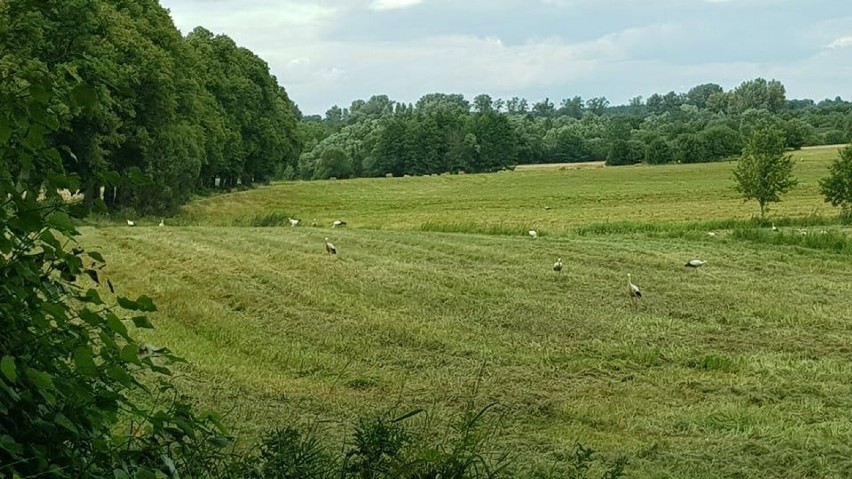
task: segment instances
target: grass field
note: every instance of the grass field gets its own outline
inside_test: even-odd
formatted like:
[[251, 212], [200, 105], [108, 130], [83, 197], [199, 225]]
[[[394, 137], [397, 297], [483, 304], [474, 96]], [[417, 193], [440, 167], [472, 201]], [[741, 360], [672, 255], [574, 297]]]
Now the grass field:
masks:
[[[231, 410], [229, 421], [249, 436], [273, 425], [321, 418], [330, 434], [354, 417], [391, 409], [403, 412], [422, 406], [438, 416], [450, 416], [471, 404], [498, 403], [504, 426], [497, 443], [525, 467], [545, 469], [559, 463], [578, 441], [601, 452], [605, 458], [629, 457], [629, 477], [849, 477], [852, 473], [852, 283], [848, 280], [852, 254], [848, 232], [827, 218], [817, 218], [801, 239], [794, 225], [779, 233], [763, 230], [680, 231], [683, 222], [748, 218], [758, 207], [740, 201], [731, 189], [730, 164], [511, 172], [487, 175], [292, 183], [195, 201], [173, 227], [85, 227], [82, 242], [105, 253], [112, 278], [126, 294], [151, 294], [161, 309], [147, 339], [169, 347], [190, 361], [181, 384], [201, 403]], [[831, 213], [815, 190], [835, 149], [797, 151], [800, 187], [772, 210], [779, 218]], [[291, 214], [323, 227], [254, 228], [240, 225], [268, 213]], [[637, 309], [632, 306], [625, 285], [628, 271], [646, 294]], [[704, 268], [687, 272], [682, 264], [695, 256], [709, 261]], [[598, 225], [606, 222], [637, 225], [618, 234]], [[339, 247], [338, 257], [322, 254], [326, 235]], [[337, 216], [348, 220], [351, 230], [325, 227]], [[557, 256], [566, 262], [561, 279], [550, 269]], [[536, 241], [524, 236], [530, 226], [547, 233]], [[666, 225], [645, 233], [640, 224]]]

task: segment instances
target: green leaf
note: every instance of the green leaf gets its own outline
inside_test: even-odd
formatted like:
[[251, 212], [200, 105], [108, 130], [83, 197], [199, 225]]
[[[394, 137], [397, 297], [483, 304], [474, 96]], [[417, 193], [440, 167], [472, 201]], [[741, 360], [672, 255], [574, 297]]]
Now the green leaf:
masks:
[[123, 347], [120, 353], [120, 356], [123, 361], [134, 364], [141, 365], [138, 355], [138, 351], [135, 345], [130, 344]]
[[149, 318], [145, 316], [137, 316], [132, 318], [134, 325], [139, 328], [148, 329], [153, 329], [154, 327]]
[[134, 301], [120, 295], [117, 299], [118, 304], [121, 308], [132, 311], [140, 310], [138, 304]]
[[63, 414], [60, 411], [54, 418], [54, 422], [58, 425], [64, 428], [73, 433], [78, 433], [79, 431], [77, 427]]
[[234, 442], [230, 438], [223, 436], [215, 436], [208, 441], [216, 448], [223, 449], [230, 446]]
[[157, 308], [152, 299], [146, 295], [142, 295], [137, 299], [137, 303], [140, 307], [140, 311], [147, 312], [156, 312]]
[[[93, 289], [89, 289], [86, 294], [86, 295], [82, 297], [82, 301], [98, 305], [105, 304], [97, 291]], [[86, 273], [93, 272], [92, 270], [87, 270]]]
[[74, 203], [69, 206], [68, 209], [70, 216], [74, 218], [80, 219], [88, 217], [92, 210], [86, 206], [82, 203]]
[[107, 315], [107, 321], [106, 323], [109, 328], [116, 333], [129, 340], [128, 336], [128, 332], [127, 328], [121, 320], [113, 314], [109, 313]]
[[115, 479], [131, 479], [134, 477], [121, 469], [114, 469], [113, 474]]
[[105, 263], [105, 261], [103, 257], [99, 252], [93, 251], [89, 251], [88, 254], [92, 259], [100, 263]]
[[125, 309], [133, 311], [149, 312], [153, 312], [157, 311], [156, 306], [151, 298], [145, 295], [141, 295], [137, 300], [131, 300], [125, 297], [117, 297], [118, 305]]
[[0, 447], [14, 456], [23, 453], [23, 447], [14, 440], [11, 436], [7, 435], [2, 435], [0, 438]]
[[97, 367], [93, 359], [92, 351], [88, 348], [82, 347], [75, 350], [74, 355], [74, 360], [76, 368], [80, 373], [90, 377], [93, 377], [97, 375]]
[[127, 387], [132, 387], [132, 377], [128, 374], [124, 368], [118, 365], [114, 365], [108, 369], [107, 373], [109, 377]]
[[54, 213], [49, 216], [48, 221], [49, 225], [54, 228], [61, 231], [66, 232], [74, 231], [74, 225], [72, 221], [68, 215], [63, 212], [59, 211]]
[[86, 308], [80, 311], [80, 318], [88, 324], [94, 326], [96, 326], [103, 323], [103, 318], [97, 314]]
[[50, 375], [44, 372], [31, 368], [26, 368], [25, 373], [29, 380], [39, 389], [44, 391], [49, 390], [54, 390], [54, 385], [52, 379]]
[[17, 382], [17, 374], [14, 357], [8, 356], [4, 356], [0, 362], [0, 372], [12, 383]]
[[87, 269], [83, 271], [95, 282], [95, 283], [100, 284], [100, 279], [99, 279], [97, 271], [92, 269]]

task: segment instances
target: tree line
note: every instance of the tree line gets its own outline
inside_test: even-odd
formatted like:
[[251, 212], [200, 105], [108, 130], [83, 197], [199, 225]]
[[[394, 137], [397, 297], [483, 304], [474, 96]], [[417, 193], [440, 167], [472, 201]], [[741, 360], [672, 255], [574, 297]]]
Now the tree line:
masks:
[[[195, 192], [266, 182], [297, 161], [301, 148], [296, 134], [297, 110], [262, 59], [224, 35], [216, 35], [200, 27], [183, 37], [167, 12], [156, 0], [47, 0], [40, 2], [0, 2], [0, 43], [4, 68], [16, 81], [3, 83], [8, 90], [33, 88], [24, 72], [48, 71], [58, 89], [73, 89], [73, 96], [94, 106], [83, 109], [57, 103], [48, 143], [57, 146], [67, 172], [77, 175], [88, 206], [103, 200], [102, 206], [112, 209], [131, 207], [142, 213], [173, 211]], [[0, 140], [9, 132], [10, 116], [0, 114]], [[40, 133], [38, 128], [30, 134], [34, 137]]]
[[768, 127], [783, 131], [785, 147], [797, 149], [809, 145], [848, 143], [852, 138], [852, 103], [838, 98], [819, 101], [786, 98], [785, 87], [780, 81], [755, 78], [727, 91], [713, 83], [698, 85], [683, 93], [654, 94], [646, 99], [635, 97], [626, 105], [611, 106], [604, 96], [585, 100], [575, 95], [555, 104], [547, 98], [531, 105], [526, 99], [516, 97], [506, 100], [482, 94], [469, 101], [463, 95], [436, 93], [423, 96], [414, 104], [399, 103], [382, 94], [354, 102], [347, 108], [331, 107], [324, 116], [305, 116], [298, 126], [298, 136], [304, 147], [297, 166], [287, 167], [283, 175], [289, 179], [349, 178], [359, 176], [412, 175], [451, 172], [487, 172], [524, 164], [605, 161], [610, 165], [684, 163], [715, 161], [740, 155], [749, 137], [759, 128]]

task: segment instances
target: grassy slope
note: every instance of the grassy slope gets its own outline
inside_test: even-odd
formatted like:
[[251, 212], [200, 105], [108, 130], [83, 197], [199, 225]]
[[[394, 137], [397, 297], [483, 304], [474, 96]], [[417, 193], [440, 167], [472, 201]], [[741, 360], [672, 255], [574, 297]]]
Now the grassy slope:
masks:
[[[507, 415], [503, 439], [526, 464], [548, 465], [579, 440], [609, 455], [631, 455], [630, 473], [640, 477], [848, 476], [852, 471], [852, 350], [849, 346], [852, 286], [848, 280], [849, 256], [789, 246], [756, 244], [722, 236], [667, 239], [638, 235], [601, 235], [531, 238], [361, 229], [195, 227], [85, 228], [84, 242], [105, 251], [114, 280], [130, 293], [150, 293], [162, 308], [150, 340], [172, 347], [191, 362], [189, 392], [209, 405], [237, 404], [230, 418], [252, 432], [297, 418], [319, 417], [345, 421], [368, 411], [425, 407], [442, 414], [460, 410], [472, 396], [479, 366], [486, 364], [477, 404], [498, 401]], [[284, 193], [296, 211], [318, 211], [336, 188], [347, 211], [365, 213], [354, 224], [415, 230], [420, 226], [389, 203], [396, 193], [423, 199], [402, 201], [413, 217], [456, 222], [486, 210], [489, 221], [521, 220], [526, 209], [514, 201], [528, 189], [504, 187], [517, 173], [484, 176], [287, 184], [236, 196], [278, 206], [273, 193]], [[682, 219], [697, 205], [670, 200], [691, 198], [694, 190], [722, 191], [730, 183], [720, 166], [610, 169], [518, 175], [519, 181], [543, 184], [529, 192], [529, 203], [559, 205], [571, 224], [622, 218], [613, 179], [632, 172], [649, 176], [645, 188], [635, 180], [626, 185], [657, 218]], [[777, 207], [784, 214], [822, 208], [807, 186]], [[209, 222], [222, 221], [249, 205], [219, 196], [192, 206], [196, 214], [217, 204], [227, 212]], [[624, 285], [627, 271], [648, 295], [638, 311], [632, 310]], [[464, 194], [442, 213], [434, 191], [465, 184]], [[567, 198], [554, 198], [563, 187], [572, 198], [599, 198], [597, 216], [582, 212]], [[804, 183], [811, 183], [826, 166], [818, 160], [798, 166]], [[715, 173], [673, 186], [660, 179], [698, 170]], [[335, 258], [322, 255], [322, 238], [331, 235], [341, 254]], [[682, 263], [693, 256], [710, 260], [703, 270], [683, 271]], [[573, 177], [596, 171], [601, 194]], [[506, 194], [501, 217], [480, 202]], [[549, 267], [558, 255], [566, 261], [564, 277], [557, 281]], [[732, 198], [714, 206], [739, 211], [740, 202]], [[625, 210], [632, 219], [651, 219]]]

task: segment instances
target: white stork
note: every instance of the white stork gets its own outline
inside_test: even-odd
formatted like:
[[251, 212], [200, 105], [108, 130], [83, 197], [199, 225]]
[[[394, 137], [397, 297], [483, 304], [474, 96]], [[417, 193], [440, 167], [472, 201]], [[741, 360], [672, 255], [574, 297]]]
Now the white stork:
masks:
[[327, 236], [325, 239], [325, 248], [327, 253], [332, 255], [336, 255], [337, 253], [336, 247], [331, 243], [329, 242]]
[[562, 260], [561, 258], [558, 258], [556, 262], [553, 265], [553, 270], [557, 273], [557, 277], [561, 277], [561, 273], [563, 269], [563, 265]]
[[131, 220], [127, 219], [126, 221], [128, 226], [132, 227], [135, 226], [135, 222]]
[[163, 227], [165, 226], [164, 221], [162, 218], [161, 221], [159, 223], [159, 227]]
[[344, 221], [340, 220], [336, 220], [332, 223], [332, 227], [334, 228], [346, 225], [347, 223]]
[[535, 239], [539, 236], [538, 235], [537, 231], [533, 230], [529, 230], [528, 232], [529, 236], [533, 239]]
[[778, 229], [774, 224], [773, 222], [771, 226], [772, 231], [777, 232], [778, 232]]
[[301, 220], [299, 219], [290, 218], [288, 217], [289, 222], [291, 226], [291, 227], [295, 227], [301, 224]]
[[692, 269], [698, 268], [706, 264], [706, 261], [705, 261], [698, 259], [694, 259], [692, 260], [691, 260], [685, 264], [685, 268], [694, 268]]
[[635, 300], [640, 299], [644, 296], [643, 295], [639, 287], [632, 283], [630, 273], [628, 273], [628, 291], [632, 301], [634, 302], [634, 305], [636, 305]]

